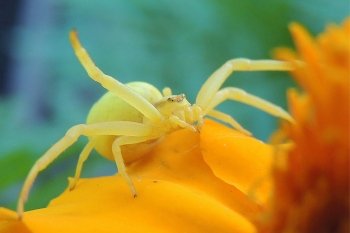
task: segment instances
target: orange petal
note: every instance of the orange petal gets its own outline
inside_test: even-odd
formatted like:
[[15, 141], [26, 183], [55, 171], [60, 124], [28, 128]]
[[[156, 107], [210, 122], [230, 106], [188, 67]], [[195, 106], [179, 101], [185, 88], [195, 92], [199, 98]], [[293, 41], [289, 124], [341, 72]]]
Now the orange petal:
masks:
[[[72, 191], [66, 191], [56, 199], [51, 202], [47, 208], [26, 212], [24, 216], [24, 223], [34, 233], [53, 233], [57, 232], [74, 233], [82, 232], [86, 233], [133, 232], [255, 232], [254, 228], [250, 222], [212, 197], [203, 193], [195, 192], [175, 183], [145, 179], [134, 179], [136, 187], [140, 195], [136, 199], [132, 197], [125, 181], [119, 176], [80, 180], [79, 187]], [[0, 221], [0, 227], [4, 224]], [[4, 232], [14, 232], [12, 231], [0, 231]]]
[[24, 223], [33, 232], [127, 232], [254, 232], [255, 229], [246, 217], [253, 216], [261, 210], [261, 206], [249, 199], [243, 192], [214, 175], [210, 168], [203, 159], [199, 145], [199, 134], [186, 130], [180, 130], [165, 137], [154, 149], [151, 153], [128, 167], [128, 173], [132, 178], [138, 192], [138, 198], [132, 198], [129, 188], [119, 176], [80, 180], [76, 187], [73, 191], [66, 191], [56, 199], [46, 208], [26, 212], [24, 216]]
[[294, 39], [300, 53], [300, 55], [303, 59], [304, 60], [308, 62], [308, 65], [311, 65], [317, 67], [320, 65], [318, 64], [319, 58], [319, 54], [313, 39], [307, 30], [301, 25], [297, 23], [291, 23], [289, 27]]
[[29, 230], [26, 226], [24, 222], [18, 221], [17, 214], [14, 212], [4, 208], [0, 208], [0, 232], [3, 233], [32, 233]]
[[260, 202], [265, 202], [270, 190], [270, 174], [273, 158], [273, 147], [262, 142], [252, 137], [247, 136], [239, 132], [232, 129], [211, 121], [206, 121], [201, 131], [200, 137], [202, 153], [205, 161], [209, 166], [217, 177], [230, 184], [236, 187], [243, 192], [247, 194], [252, 195]]
[[235, 187], [227, 183], [215, 176], [210, 168], [203, 159], [199, 144], [199, 134], [186, 130], [179, 130], [165, 137], [162, 142], [158, 144], [150, 154], [129, 167], [128, 173], [135, 177], [169, 181], [183, 186], [197, 192], [202, 192], [212, 196], [223, 204], [247, 217], [255, 216], [262, 207], [252, 200], [244, 193]]

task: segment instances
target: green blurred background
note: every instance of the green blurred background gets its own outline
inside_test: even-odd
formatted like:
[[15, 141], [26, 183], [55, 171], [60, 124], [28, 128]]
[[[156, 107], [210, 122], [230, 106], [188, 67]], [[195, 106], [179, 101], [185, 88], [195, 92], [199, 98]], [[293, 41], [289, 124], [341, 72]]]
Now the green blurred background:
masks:
[[[15, 208], [15, 202], [23, 180], [34, 161], [73, 125], [84, 122], [90, 107], [105, 92], [98, 84], [89, 79], [74, 55], [68, 40], [68, 32], [73, 28], [78, 29], [82, 42], [102, 70], [124, 82], [140, 80], [151, 83], [160, 88], [167, 86], [171, 87], [175, 93], [185, 93], [192, 102], [201, 85], [212, 72], [230, 58], [245, 57], [254, 59], [271, 58], [273, 48], [283, 45], [293, 47], [287, 27], [291, 21], [301, 22], [314, 34], [320, 32], [328, 22], [341, 22], [349, 13], [349, 2], [345, 0], [267, 0], [263, 1], [245, 0], [201, 0], [116, 1], [104, 0], [97, 1], [81, 0], [17, 0], [10, 4], [7, 0], [0, 4], [1, 36], [0, 121], [0, 206]], [[43, 207], [66, 187], [67, 177], [73, 175], [78, 155], [86, 139], [82, 139], [68, 150], [48, 169], [41, 173], [31, 193], [27, 209]], [[235, 86], [285, 107], [285, 90], [294, 84], [286, 73], [259, 72], [255, 73], [238, 73], [224, 84]], [[220, 107], [234, 117], [259, 138], [266, 140], [276, 127], [277, 120], [255, 109], [240, 104], [229, 102]], [[114, 174], [115, 165], [94, 153], [83, 168], [83, 177]]]

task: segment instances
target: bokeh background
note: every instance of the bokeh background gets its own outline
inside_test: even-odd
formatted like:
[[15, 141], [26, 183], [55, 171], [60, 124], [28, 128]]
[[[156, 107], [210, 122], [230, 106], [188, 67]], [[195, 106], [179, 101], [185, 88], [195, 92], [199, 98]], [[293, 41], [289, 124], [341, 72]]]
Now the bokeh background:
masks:
[[[141, 80], [151, 83], [160, 88], [167, 86], [171, 87], [175, 93], [185, 93], [192, 102], [201, 85], [212, 72], [230, 58], [245, 57], [254, 59], [271, 58], [273, 49], [278, 46], [293, 46], [287, 27], [290, 22], [294, 21], [302, 23], [314, 34], [322, 31], [325, 25], [330, 22], [340, 23], [349, 13], [349, 0], [267, 0], [263, 1], [247, 0], [175, 0], [144, 1], [140, 0], [120, 1], [101, 0], [97, 1], [81, 0], [6, 0], [0, 2], [0, 205], [14, 209], [17, 196], [23, 180], [34, 161], [73, 125], [84, 122], [90, 107], [105, 92], [98, 84], [89, 79], [74, 55], [68, 40], [68, 32], [73, 28], [78, 29], [82, 41], [100, 68], [106, 73], [118, 78], [122, 82]], [[86, 140], [82, 139], [61, 156], [57, 161], [40, 175], [32, 190], [27, 209], [43, 207], [67, 186], [67, 177], [73, 175], [78, 155]], [[249, 92], [285, 107], [285, 89], [294, 85], [287, 73], [268, 72], [236, 73], [224, 84], [242, 88]], [[278, 121], [264, 113], [244, 105], [230, 102], [220, 107], [233, 116], [260, 139], [266, 140], [276, 127]], [[113, 174], [116, 170], [114, 164], [93, 153], [83, 170], [83, 177], [106, 175]]]

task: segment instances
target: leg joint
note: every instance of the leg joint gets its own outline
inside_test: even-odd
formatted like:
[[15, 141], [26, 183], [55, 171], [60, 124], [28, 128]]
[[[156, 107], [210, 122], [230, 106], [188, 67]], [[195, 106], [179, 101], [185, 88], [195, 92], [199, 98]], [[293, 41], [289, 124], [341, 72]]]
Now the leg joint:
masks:
[[86, 125], [82, 124], [77, 124], [79, 125], [76, 125], [72, 127], [68, 130], [66, 134], [66, 138], [67, 138], [71, 140], [77, 140], [77, 138], [81, 135], [85, 135], [83, 134], [87, 132], [84, 132], [86, 128]]

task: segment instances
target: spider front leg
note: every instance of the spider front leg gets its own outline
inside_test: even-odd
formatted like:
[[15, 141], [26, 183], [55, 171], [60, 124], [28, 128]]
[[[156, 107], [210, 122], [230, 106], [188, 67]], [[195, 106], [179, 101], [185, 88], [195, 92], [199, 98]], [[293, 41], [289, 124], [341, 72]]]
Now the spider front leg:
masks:
[[207, 114], [207, 115], [222, 121], [229, 124], [230, 125], [234, 128], [241, 132], [242, 133], [247, 135], [251, 135], [251, 133], [238, 123], [234, 118], [227, 114], [223, 113], [223, 112], [212, 109]]
[[139, 94], [133, 91], [128, 87], [122, 83], [108, 75], [104, 74], [95, 64], [89, 55], [80, 42], [76, 31], [70, 31], [70, 40], [75, 53], [78, 59], [90, 77], [90, 78], [99, 83], [106, 89], [111, 92], [115, 94], [119, 97], [142, 113], [145, 116], [153, 122], [157, 122], [161, 120], [162, 116], [156, 108], [149, 102]]
[[188, 129], [194, 132], [198, 132], [197, 131], [196, 127], [195, 127], [192, 125], [183, 120], [182, 120], [178, 117], [173, 115], [169, 117], [169, 121], [173, 124], [179, 126], [179, 127]]
[[294, 122], [294, 119], [284, 110], [280, 107], [269, 102], [256, 96], [250, 94], [238, 88], [231, 87], [227, 87], [222, 89], [216, 93], [211, 101], [210, 101], [208, 106], [205, 111], [209, 112], [213, 109], [218, 105], [226, 100], [233, 100], [244, 103], [259, 109], [272, 115], [286, 120], [290, 122]]
[[23, 215], [24, 209], [24, 204], [27, 199], [30, 190], [39, 172], [43, 170], [55, 160], [60, 154], [74, 143], [76, 142], [78, 138], [82, 135], [91, 137], [95, 136], [104, 135], [123, 135], [139, 137], [152, 135], [153, 129], [151, 126], [140, 123], [132, 122], [120, 121], [118, 122], [106, 122], [87, 125], [82, 124], [74, 126], [67, 131], [66, 135], [57, 142], [41, 157], [34, 164], [26, 178], [19, 196], [17, 207], [17, 213], [19, 218], [21, 219]]
[[221, 67], [212, 74], [202, 86], [197, 96], [196, 100], [196, 104], [200, 106], [205, 112], [209, 112], [207, 109], [210, 102], [228, 77], [230, 76], [233, 71], [287, 71], [292, 70], [292, 65], [288, 62], [272, 60], [252, 60], [241, 58], [233, 59], [228, 61]]

